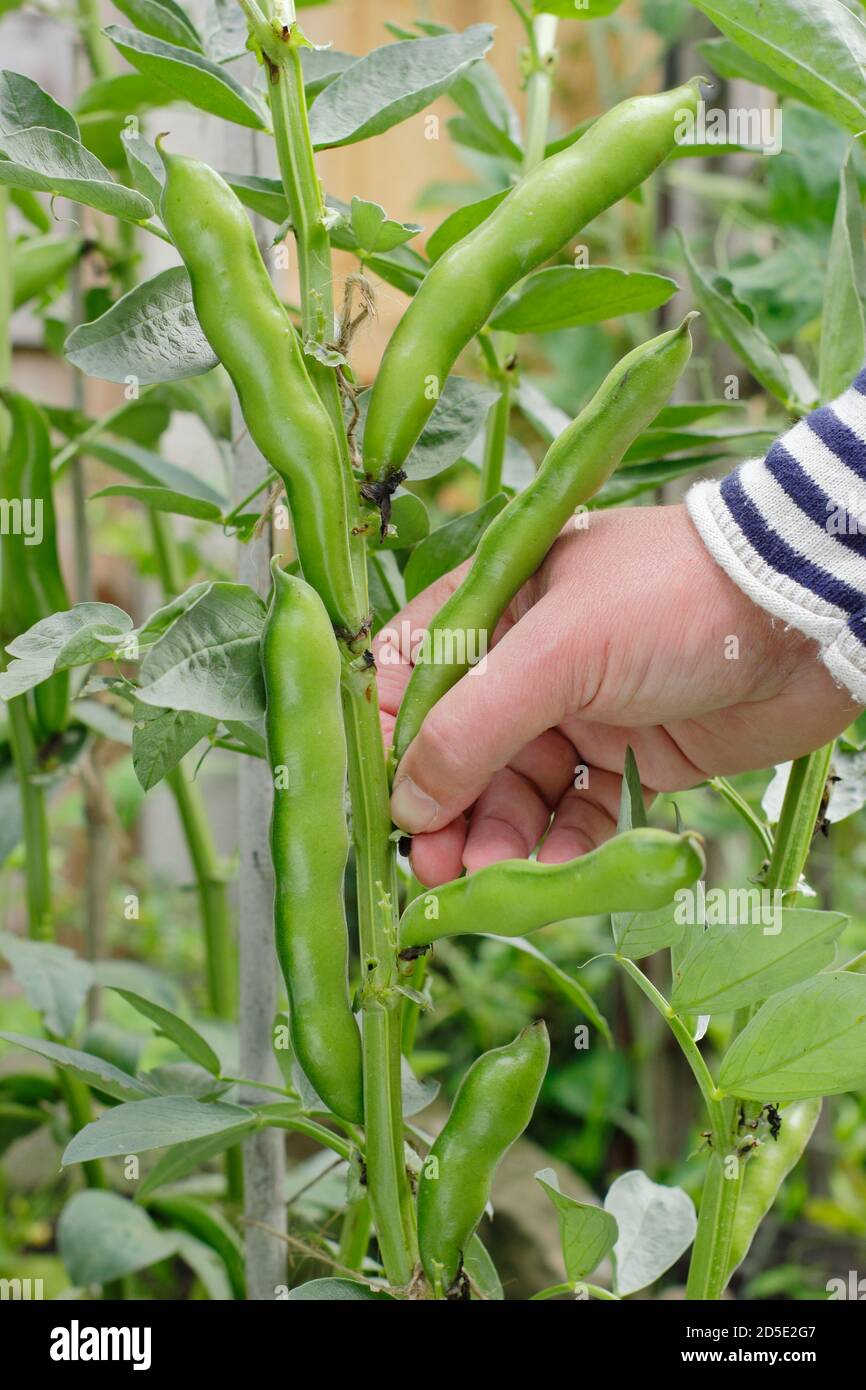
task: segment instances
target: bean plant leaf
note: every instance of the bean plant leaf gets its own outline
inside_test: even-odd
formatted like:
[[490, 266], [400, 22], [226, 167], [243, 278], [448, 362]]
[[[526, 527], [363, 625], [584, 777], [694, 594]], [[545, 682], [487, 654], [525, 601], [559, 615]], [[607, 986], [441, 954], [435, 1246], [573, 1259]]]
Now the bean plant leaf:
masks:
[[191, 286], [185, 266], [168, 268], [132, 289], [98, 318], [75, 329], [66, 340], [65, 351], [68, 360], [88, 375], [123, 384], [132, 376], [140, 385], [171, 381], [211, 371], [217, 360], [200, 326], [193, 307]]
[[215, 1301], [230, 1301], [234, 1299], [234, 1295], [225, 1264], [215, 1249], [187, 1231], [175, 1230], [172, 1235], [176, 1253], [187, 1263], [203, 1286], [210, 1300]]
[[819, 975], [782, 991], [766, 1001], [724, 1055], [719, 1075], [719, 1087], [728, 1095], [757, 1100], [796, 1100], [857, 1090], [866, 1084], [866, 976], [841, 971]]
[[463, 1268], [471, 1286], [471, 1297], [488, 1301], [504, 1301], [504, 1290], [493, 1260], [478, 1235], [473, 1234], [464, 1252]]
[[144, 1100], [121, 1105], [105, 1113], [100, 1119], [85, 1126], [71, 1141], [61, 1158], [63, 1166], [96, 1158], [116, 1157], [220, 1135], [238, 1137], [254, 1126], [254, 1118], [241, 1107], [220, 1102], [202, 1102], [177, 1095]]
[[320, 149], [349, 144], [375, 136], [418, 113], [456, 82], [471, 64], [483, 58], [493, 43], [493, 25], [481, 24], [472, 26], [464, 32], [389, 44], [373, 51], [350, 66], [316, 98], [310, 110], [310, 131], [314, 145]]
[[143, 1201], [162, 1187], [179, 1182], [241, 1141], [254, 1127], [254, 1121], [251, 1117], [246, 1124], [222, 1130], [202, 1138], [175, 1143], [162, 1154], [151, 1169], [144, 1176], [136, 1191], [136, 1200]]
[[176, 1014], [134, 992], [115, 986], [113, 992], [117, 994], [141, 1015], [156, 1024], [158, 1032], [173, 1041], [182, 1052], [194, 1062], [215, 1077], [221, 1074], [221, 1063], [211, 1046], [199, 1032]]
[[[160, 156], [154, 146], [148, 142], [139, 130], [134, 134], [130, 132], [123, 134], [123, 145], [131, 181], [134, 187], [153, 204], [155, 210], [159, 213], [164, 182], [165, 172]], [[174, 100], [174, 94], [166, 91], [167, 100]], [[152, 82], [152, 78], [139, 80]]]
[[139, 31], [171, 44], [175, 44], [201, 51], [202, 41], [193, 23], [183, 9], [172, 0], [117, 0], [115, 6]]
[[216, 729], [217, 721], [211, 717], [188, 711], [164, 709], [137, 702], [134, 711], [135, 722], [132, 737], [132, 751], [134, 772], [143, 790], [149, 791], [180, 763], [184, 756], [204, 738]]
[[497, 391], [469, 379], [453, 376], [447, 379], [423, 432], [403, 466], [411, 482], [420, 481], [434, 476], [457, 461], [477, 437], [498, 397]]
[[801, 87], [783, 77], [730, 39], [726, 38], [716, 38], [697, 43], [697, 50], [719, 76], [728, 80], [744, 79], [775, 92], [809, 104], [808, 99]]
[[181, 710], [189, 710], [218, 719], [252, 720], [264, 713], [264, 690], [259, 650], [266, 609], [261, 599], [248, 586], [216, 581], [185, 610], [149, 651], [141, 667], [138, 697], [143, 703]]
[[451, 247], [484, 222], [490, 214], [504, 199], [511, 190], [506, 188], [481, 199], [458, 208], [444, 219], [426, 241], [426, 252], [431, 262], [436, 261]]
[[356, 56], [329, 46], [321, 49], [305, 48], [300, 49], [300, 57], [307, 103], [311, 105], [315, 98], [343, 72], [359, 60]]
[[146, 76], [153, 76], [181, 98], [204, 111], [245, 127], [262, 130], [267, 129], [267, 122], [262, 104], [256, 95], [244, 87], [229, 73], [199, 52], [116, 25], [109, 25], [104, 31], [124, 58], [135, 68]]
[[568, 1281], [575, 1283], [587, 1278], [612, 1250], [618, 1238], [617, 1220], [601, 1207], [579, 1201], [561, 1192], [555, 1170], [547, 1168], [535, 1173], [535, 1177], [550, 1199], [557, 1213], [561, 1247]]
[[722, 33], [787, 82], [801, 88], [810, 103], [856, 134], [866, 129], [866, 24], [839, 0], [762, 0], [758, 6], [751, 0], [694, 0], [696, 7], [708, 16]]
[[697, 304], [706, 315], [712, 328], [741, 359], [758, 382], [771, 394], [781, 401], [786, 410], [799, 410], [798, 394], [790, 372], [780, 352], [759, 327], [752, 309], [738, 298], [730, 281], [723, 276], [705, 273], [695, 264], [684, 238], [679, 238]]
[[402, 489], [397, 489], [393, 496], [388, 531], [385, 537], [381, 537], [381, 528], [376, 528], [373, 535], [368, 537], [368, 542], [378, 549], [400, 550], [409, 549], [416, 546], [426, 538], [429, 532], [429, 515], [423, 501], [414, 494]]
[[67, 1070], [91, 1087], [122, 1102], [130, 1102], [146, 1098], [153, 1095], [152, 1087], [99, 1056], [48, 1040], [10, 1032], [1, 1032], [0, 1036], [9, 1043], [26, 1049]]
[[161, 1231], [144, 1209], [116, 1193], [94, 1190], [75, 1192], [63, 1209], [57, 1227], [58, 1248], [74, 1285], [81, 1288], [113, 1281], [174, 1255], [177, 1244], [174, 1234]]
[[0, 931], [0, 952], [6, 957], [15, 978], [21, 986], [31, 1007], [41, 1015], [48, 1030], [59, 1037], [70, 1036], [93, 981], [93, 972], [89, 963], [78, 959], [68, 948], [48, 942], [33, 941]]
[[866, 356], [866, 317], [863, 312], [866, 293], [866, 250], [864, 216], [856, 168], [850, 149], [841, 172], [838, 199], [831, 242], [822, 311], [819, 384], [821, 399], [828, 402], [843, 392], [858, 373]]
[[114, 181], [108, 169], [78, 140], [57, 130], [40, 127], [34, 127], [0, 136], [0, 185], [61, 195], [122, 220], [137, 222], [148, 219], [154, 210], [149, 200], [136, 191]]
[[509, 497], [501, 491], [475, 511], [455, 518], [435, 530], [414, 548], [404, 571], [407, 599], [413, 598], [436, 580], [453, 569], [474, 554], [480, 539], [493, 519], [507, 503]]
[[99, 603], [84, 603], [41, 620], [6, 646], [6, 654], [15, 658], [0, 675], [0, 699], [8, 700], [33, 688], [56, 672], [108, 658], [112, 652], [122, 646], [132, 627], [132, 619], [115, 605]]
[[57, 131], [77, 141], [80, 137], [77, 123], [73, 115], [58, 103], [33, 80], [20, 73], [0, 68], [0, 137], [34, 127], [38, 127]]
[[606, 266], [557, 266], [544, 269], [531, 275], [503, 301], [491, 319], [491, 327], [515, 333], [546, 333], [616, 318], [628, 313], [650, 311], [668, 302], [678, 291], [678, 284], [669, 277]]
[[124, 496], [138, 501], [151, 510], [211, 522], [219, 522], [222, 518], [222, 509], [210, 499], [158, 486], [138, 486], [130, 484], [112, 484], [91, 494], [91, 500], [106, 497]]
[[359, 248], [368, 253], [389, 251], [409, 240], [423, 230], [420, 225], [412, 223], [403, 223], [389, 218], [381, 205], [353, 196], [351, 204], [351, 223]]
[[[701, 934], [675, 975], [671, 1004], [677, 1012], [690, 1014], [723, 1013], [743, 1008], [818, 973], [834, 961], [836, 942], [848, 919], [842, 914], [780, 907], [772, 922], [714, 924]], [[749, 890], [740, 890], [748, 904]]]
[[495, 70], [488, 63], [476, 63], [451, 87], [449, 95], [465, 115], [449, 122], [449, 131], [459, 142], [515, 165], [521, 165], [522, 155], [520, 121]]
[[392, 1295], [366, 1284], [346, 1278], [321, 1278], [294, 1287], [287, 1295], [289, 1301], [396, 1301]]
[[697, 1225], [693, 1201], [683, 1189], [654, 1183], [641, 1170], [632, 1170], [621, 1175], [611, 1186], [604, 1201], [604, 1208], [616, 1219], [619, 1235], [613, 1250], [616, 1291], [622, 1298], [649, 1286], [671, 1267], [694, 1241]]
[[226, 504], [226, 499], [213, 487], [190, 472], [153, 451], [133, 443], [119, 442], [106, 443], [98, 441], [88, 447], [88, 454], [136, 481], [152, 487], [159, 487], [212, 503], [220, 512]]

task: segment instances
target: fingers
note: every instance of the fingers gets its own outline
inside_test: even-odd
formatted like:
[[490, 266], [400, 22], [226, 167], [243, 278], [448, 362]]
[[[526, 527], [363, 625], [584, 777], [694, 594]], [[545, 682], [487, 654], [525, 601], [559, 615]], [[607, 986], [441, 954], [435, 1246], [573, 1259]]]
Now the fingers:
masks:
[[395, 778], [391, 811], [397, 825], [414, 834], [438, 830], [476, 801], [497, 771], [509, 764], [518, 751], [558, 724], [573, 697], [572, 660], [564, 659], [561, 625], [556, 622], [556, 610], [542, 600], [491, 650], [482, 665], [466, 675], [434, 706], [401, 762]]
[[616, 831], [621, 794], [622, 778], [617, 774], [584, 763], [577, 772], [576, 785], [570, 786], [557, 805], [551, 830], [539, 851], [538, 860], [544, 863], [562, 863], [588, 852], [610, 838]]
[[377, 670], [380, 710], [392, 717], [390, 732], [412, 670], [412, 653], [417, 647], [430, 621], [459, 585], [471, 562], [467, 562], [455, 570], [443, 576], [417, 596], [384, 625], [372, 642]]

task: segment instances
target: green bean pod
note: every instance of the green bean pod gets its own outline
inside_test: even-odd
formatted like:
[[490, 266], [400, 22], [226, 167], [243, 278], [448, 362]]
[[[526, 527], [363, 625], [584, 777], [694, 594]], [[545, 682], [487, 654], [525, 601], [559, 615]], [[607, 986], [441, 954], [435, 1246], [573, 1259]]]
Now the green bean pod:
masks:
[[545, 1025], [541, 1020], [523, 1030], [512, 1043], [484, 1054], [469, 1068], [457, 1092], [449, 1117], [426, 1158], [419, 1181], [417, 1204], [419, 1248], [423, 1268], [437, 1298], [448, 1293], [460, 1273], [464, 1252], [486, 1208], [496, 1167], [529, 1124], [549, 1062], [549, 1040]]
[[358, 634], [367, 620], [357, 603], [350, 551], [347, 488], [338, 442], [329, 416], [310, 379], [300, 341], [269, 277], [244, 208], [220, 175], [205, 163], [161, 152], [166, 174], [162, 203], [162, 219], [189, 272], [197, 317], [208, 342], [225, 367], [236, 388], [245, 421], [258, 448], [285, 483], [294, 537], [303, 575], [321, 595], [333, 624], [345, 635]]
[[731, 1243], [728, 1279], [746, 1257], [758, 1228], [772, 1207], [784, 1181], [801, 1157], [816, 1127], [822, 1109], [822, 1099], [818, 1097], [794, 1102], [781, 1111], [782, 1126], [776, 1140], [769, 1138], [747, 1159], [738, 1201]]
[[422, 946], [454, 935], [487, 933], [508, 937], [521, 936], [550, 924], [575, 917], [661, 908], [671, 901], [677, 891], [697, 881], [706, 868], [701, 839], [689, 831], [680, 835], [652, 828], [640, 828], [619, 834], [583, 856], [561, 864], [545, 864], [523, 859], [504, 860], [422, 894], [407, 905], [399, 924], [400, 950]]
[[372, 390], [364, 438], [364, 466], [370, 475], [386, 480], [401, 468], [424, 426], [460, 352], [482, 328], [504, 295], [524, 276], [555, 254], [591, 220], [639, 186], [673, 151], [685, 116], [695, 114], [700, 97], [700, 78], [664, 93], [628, 99], [600, 118], [579, 141], [544, 161], [525, 177], [479, 227], [453, 246], [433, 265], [391, 337]]
[[16, 309], [41, 292], [48, 289], [72, 268], [80, 258], [87, 243], [80, 237], [51, 235], [30, 237], [12, 246], [11, 263], [13, 298], [13, 308]]
[[[20, 504], [22, 525], [13, 525], [3, 537], [0, 547], [0, 637], [5, 645], [39, 621], [70, 606], [59, 563], [52, 489], [50, 440], [47, 423], [41, 409], [21, 394], [11, 391], [2, 393], [2, 402], [9, 414], [10, 437], [7, 449], [0, 449], [0, 495], [10, 505]], [[37, 740], [45, 741], [65, 727], [68, 695], [68, 672], [61, 672], [38, 685], [33, 692]]]
[[275, 945], [289, 996], [291, 1037], [298, 1062], [318, 1094], [336, 1115], [355, 1124], [363, 1120], [363, 1096], [361, 1042], [348, 991], [348, 939], [343, 893], [343, 881], [349, 846], [344, 805], [347, 768], [347, 750], [340, 700], [341, 658], [328, 616], [319, 596], [307, 583], [282, 571], [276, 559], [272, 566], [274, 590], [261, 642], [266, 693], [266, 729], [268, 756], [274, 779], [271, 847], [275, 878]]
[[634, 349], [617, 363], [587, 406], [551, 445], [534, 480], [495, 517], [479, 542], [472, 565], [460, 586], [438, 612], [429, 627], [401, 703], [393, 735], [393, 756], [399, 762], [432, 707], [470, 669], [469, 654], [482, 650], [511, 599], [532, 575], [577, 507], [593, 496], [615, 470], [629, 446], [665, 405], [691, 354], [690, 313], [679, 326]]

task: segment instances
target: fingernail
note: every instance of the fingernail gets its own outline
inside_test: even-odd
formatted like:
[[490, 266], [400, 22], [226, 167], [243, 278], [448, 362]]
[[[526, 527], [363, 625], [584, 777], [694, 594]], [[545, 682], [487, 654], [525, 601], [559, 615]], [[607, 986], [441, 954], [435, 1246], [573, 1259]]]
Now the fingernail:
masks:
[[439, 805], [418, 787], [409, 777], [405, 777], [394, 784], [391, 800], [391, 811], [393, 819], [398, 826], [414, 834], [423, 832], [431, 826], [439, 812]]

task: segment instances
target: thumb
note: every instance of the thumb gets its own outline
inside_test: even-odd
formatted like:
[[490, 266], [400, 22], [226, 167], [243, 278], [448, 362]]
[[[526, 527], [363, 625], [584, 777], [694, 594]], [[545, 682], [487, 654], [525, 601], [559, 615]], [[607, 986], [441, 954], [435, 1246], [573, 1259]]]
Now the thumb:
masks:
[[396, 824], [413, 835], [443, 828], [477, 799], [496, 771], [505, 766], [518, 751], [563, 718], [573, 700], [574, 651], [565, 652], [562, 623], [556, 621], [557, 605], [544, 599], [503, 636], [481, 664], [465, 676], [434, 705], [400, 763], [394, 781], [390, 811]]

